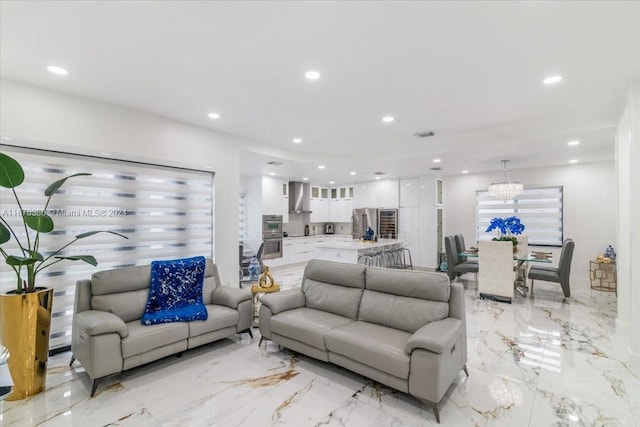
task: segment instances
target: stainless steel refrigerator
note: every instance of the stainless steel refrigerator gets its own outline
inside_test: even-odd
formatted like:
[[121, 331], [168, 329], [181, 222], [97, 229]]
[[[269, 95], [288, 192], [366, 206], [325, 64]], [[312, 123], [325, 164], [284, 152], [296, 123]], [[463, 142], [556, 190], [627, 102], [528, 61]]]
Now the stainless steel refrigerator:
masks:
[[362, 239], [366, 231], [370, 226], [374, 231], [376, 237], [388, 239], [398, 239], [398, 209], [359, 208], [353, 210], [352, 219], [352, 237], [355, 239]]

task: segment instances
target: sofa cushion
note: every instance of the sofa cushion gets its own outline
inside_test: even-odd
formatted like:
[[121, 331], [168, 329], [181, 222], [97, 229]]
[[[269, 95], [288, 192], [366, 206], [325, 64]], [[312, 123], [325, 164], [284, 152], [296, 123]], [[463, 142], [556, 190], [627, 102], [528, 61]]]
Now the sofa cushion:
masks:
[[365, 288], [365, 266], [360, 264], [350, 264], [319, 260], [310, 260], [306, 267], [303, 278], [303, 284], [306, 279], [311, 279], [319, 282], [323, 282], [335, 284], [347, 287], [361, 288]]
[[121, 268], [97, 272], [92, 275], [91, 282], [91, 292], [93, 296], [148, 289], [151, 281], [150, 270], [150, 265]]
[[428, 323], [448, 317], [449, 309], [449, 304], [445, 302], [432, 301], [423, 299], [393, 295], [387, 293], [365, 290], [362, 297], [358, 319], [367, 322], [374, 323], [412, 333]]
[[410, 358], [404, 350], [411, 334], [392, 328], [360, 321], [356, 321], [331, 329], [325, 336], [326, 346], [328, 351], [339, 354], [399, 378], [407, 379], [409, 375]]
[[303, 290], [305, 297], [307, 307], [324, 311], [347, 317], [353, 320], [357, 319], [363, 289], [348, 287], [330, 283], [319, 282], [312, 279], [306, 279], [303, 284]]
[[127, 358], [148, 352], [149, 351], [187, 339], [189, 331], [189, 325], [185, 322], [159, 324], [148, 326], [142, 325], [138, 320], [126, 323], [129, 335], [121, 341], [123, 358]]
[[441, 273], [422, 271], [385, 269], [372, 267], [368, 267], [366, 271], [366, 289], [400, 296], [411, 297], [434, 301], [444, 302], [448, 302], [450, 297], [450, 282], [447, 276]]
[[91, 306], [93, 310], [97, 310], [109, 312], [114, 314], [121, 318], [124, 322], [127, 322], [141, 318], [144, 312], [149, 293], [148, 284], [145, 289], [134, 291], [98, 295], [91, 297]]
[[189, 337], [193, 337], [207, 333], [223, 329], [227, 327], [236, 326], [239, 321], [239, 311], [220, 305], [205, 305], [209, 317], [204, 321], [197, 321], [189, 322]]
[[271, 332], [277, 334], [293, 339], [322, 350], [326, 350], [325, 341], [325, 334], [330, 330], [338, 326], [350, 323], [353, 321], [345, 317], [323, 311], [303, 307], [301, 308], [285, 311], [271, 317]]

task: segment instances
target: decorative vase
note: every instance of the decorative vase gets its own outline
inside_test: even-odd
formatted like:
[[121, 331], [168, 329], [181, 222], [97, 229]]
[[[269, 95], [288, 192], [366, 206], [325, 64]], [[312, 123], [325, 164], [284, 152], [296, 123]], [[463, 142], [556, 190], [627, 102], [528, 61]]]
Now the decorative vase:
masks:
[[250, 277], [251, 280], [257, 279], [260, 273], [261, 273], [261, 269], [260, 264], [257, 258], [254, 255], [251, 260], [249, 265], [248, 270]]
[[0, 340], [9, 353], [7, 364], [13, 383], [12, 392], [4, 399], [10, 401], [23, 399], [41, 392], [45, 388], [49, 343], [50, 326], [52, 310], [53, 289], [37, 288], [36, 292], [18, 294], [14, 293], [0, 294]]
[[611, 261], [615, 261], [616, 257], [616, 254], [612, 246], [610, 244], [605, 251], [605, 256], [611, 259]]

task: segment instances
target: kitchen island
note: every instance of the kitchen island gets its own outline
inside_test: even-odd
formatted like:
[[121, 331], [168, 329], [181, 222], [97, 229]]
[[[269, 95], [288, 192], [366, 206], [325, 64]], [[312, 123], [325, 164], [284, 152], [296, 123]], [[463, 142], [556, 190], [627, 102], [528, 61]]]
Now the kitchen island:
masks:
[[324, 260], [351, 263], [357, 263], [360, 256], [373, 253], [395, 249], [402, 247], [404, 242], [397, 239], [380, 239], [376, 242], [357, 240], [353, 240], [349, 242], [331, 242], [329, 241], [316, 244], [314, 258]]

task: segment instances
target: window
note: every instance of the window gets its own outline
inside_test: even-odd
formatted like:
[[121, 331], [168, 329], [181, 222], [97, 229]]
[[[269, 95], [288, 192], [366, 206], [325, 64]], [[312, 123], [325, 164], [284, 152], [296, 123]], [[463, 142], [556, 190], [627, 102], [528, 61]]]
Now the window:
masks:
[[247, 241], [247, 229], [246, 224], [247, 226], [246, 197], [246, 192], [241, 192], [239, 202], [239, 242], [245, 244]]
[[526, 228], [523, 234], [528, 236], [529, 245], [550, 246], [562, 246], [563, 238], [563, 186], [554, 187], [527, 187], [515, 200], [505, 201], [497, 200], [485, 190], [476, 190], [476, 236], [478, 240], [488, 240], [497, 236], [497, 232], [484, 233], [491, 219], [497, 217], [518, 216]]
[[[55, 230], [42, 239], [40, 251], [46, 256], [74, 238], [79, 233], [96, 230], [111, 230], [127, 235], [127, 240], [108, 234], [99, 234], [79, 241], [64, 251], [64, 255], [93, 254], [100, 264], [96, 267], [78, 262], [61, 262], [38, 274], [38, 285], [54, 287], [54, 298], [50, 342], [51, 349], [70, 345], [73, 307], [76, 280], [89, 279], [94, 272], [113, 268], [148, 264], [154, 260], [198, 256], [213, 256], [213, 223], [214, 219], [213, 176], [211, 172], [183, 169], [4, 146], [2, 151], [18, 160], [25, 170], [26, 181], [16, 189], [23, 203], [23, 209], [42, 209], [44, 189], [55, 180], [79, 172], [91, 172], [92, 176], [71, 178], [52, 199], [49, 210], [55, 224]], [[14, 273], [1, 261], [0, 266], [0, 290], [5, 291], [15, 286]], [[0, 192], [0, 206], [4, 209], [16, 207], [11, 191], [3, 188]], [[6, 219], [20, 236], [24, 236], [24, 229], [15, 225], [21, 224], [19, 216], [6, 215]], [[17, 245], [12, 241], [14, 246], [4, 245], [9, 253], [16, 253]]]

